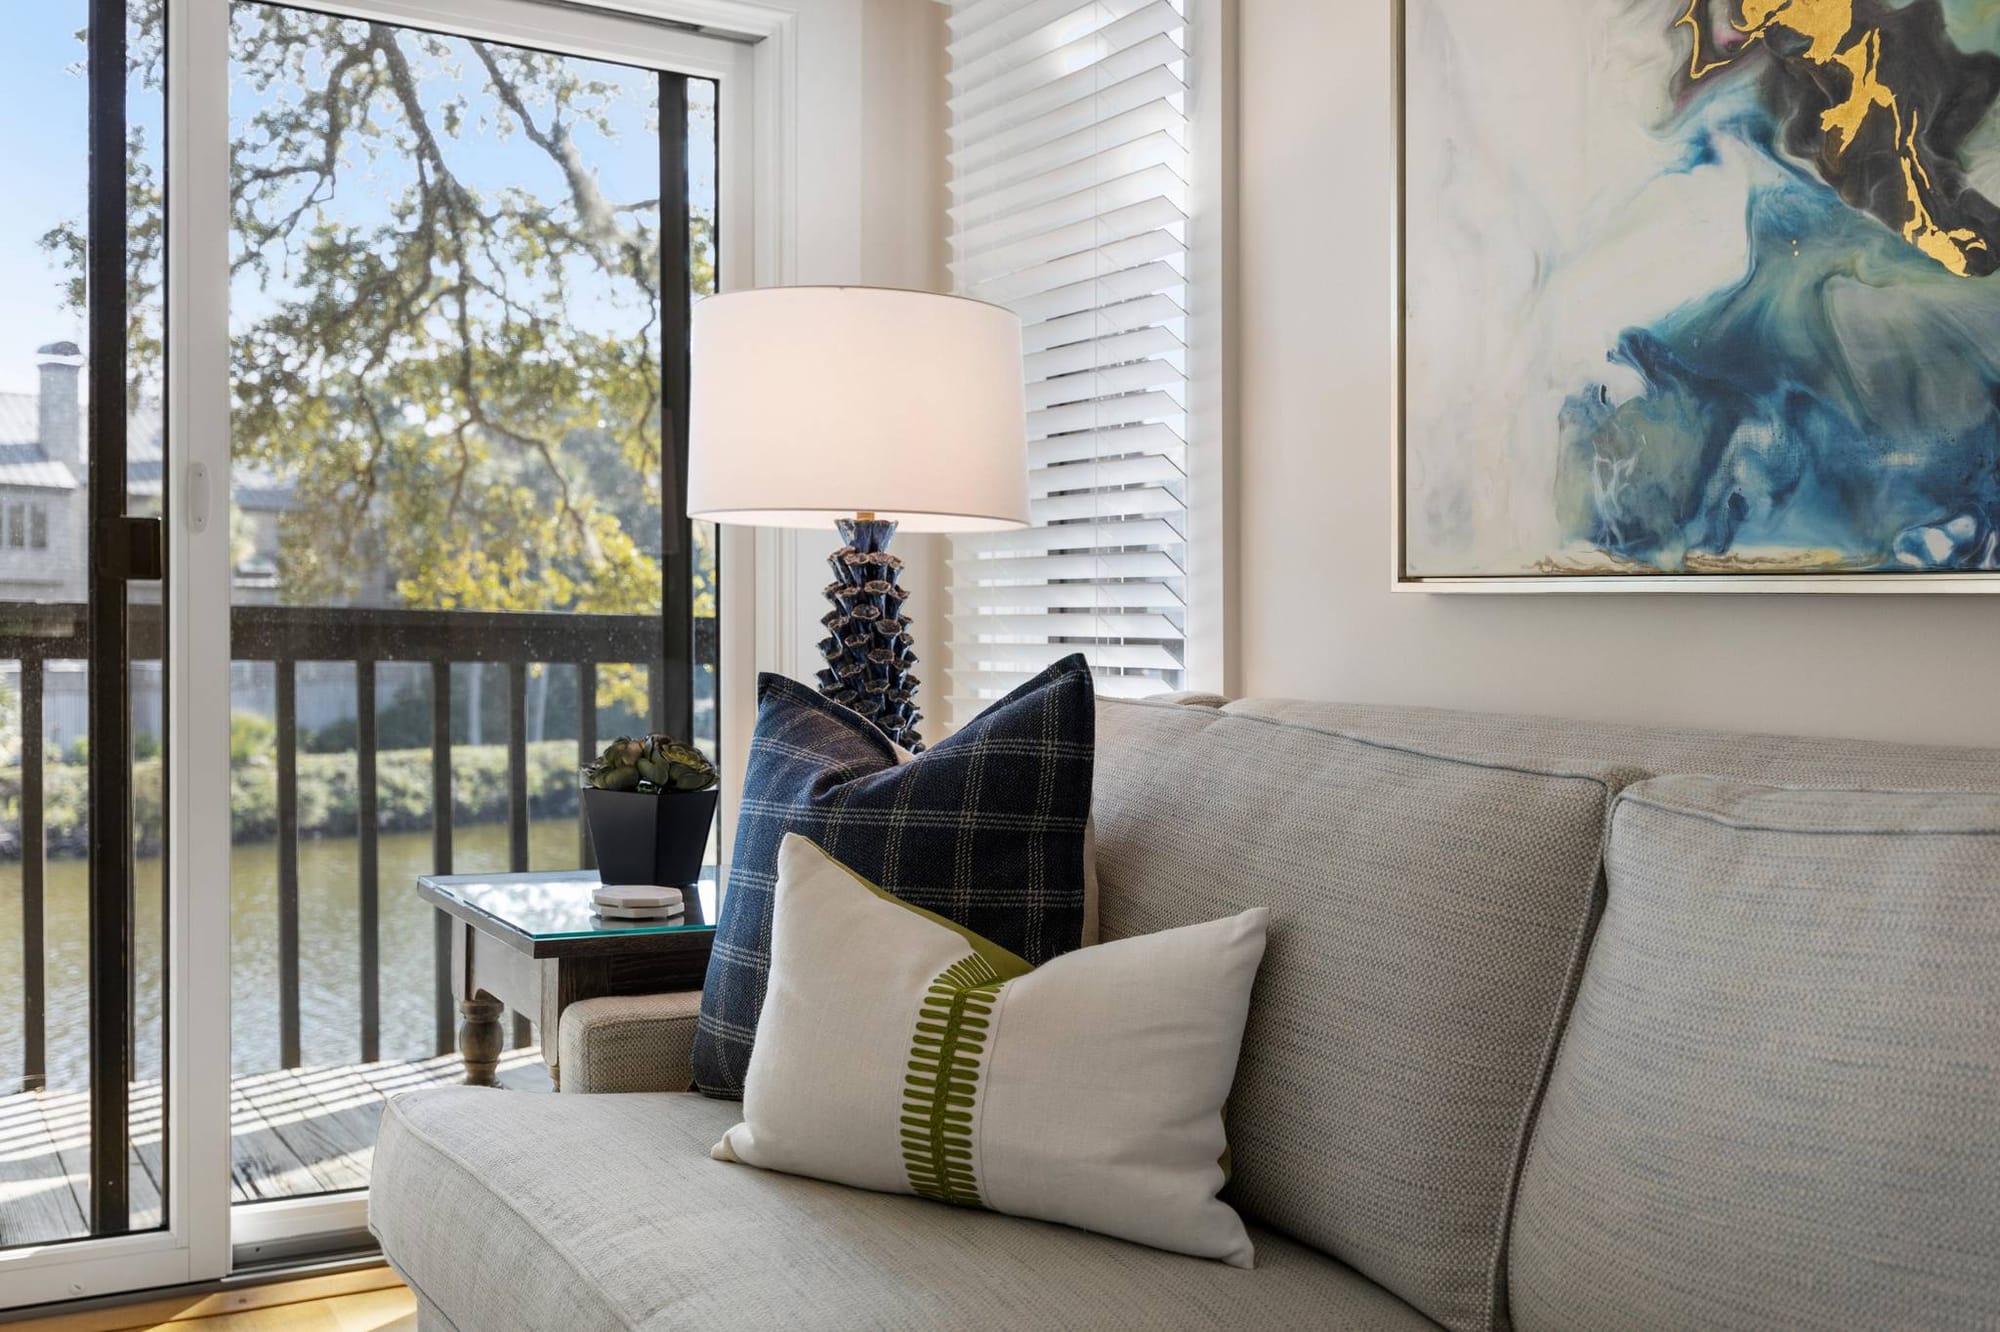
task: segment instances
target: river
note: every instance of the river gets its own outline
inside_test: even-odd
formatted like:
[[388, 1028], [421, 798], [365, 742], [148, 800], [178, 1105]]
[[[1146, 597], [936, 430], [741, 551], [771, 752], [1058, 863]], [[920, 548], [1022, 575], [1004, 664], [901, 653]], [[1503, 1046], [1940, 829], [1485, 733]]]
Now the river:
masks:
[[[358, 838], [302, 839], [299, 850], [301, 913], [301, 1044], [306, 1065], [343, 1065], [360, 1061], [358, 890]], [[432, 867], [431, 833], [422, 831], [380, 835], [381, 1055], [388, 1060], [430, 1056], [434, 1031], [433, 910], [417, 898], [413, 881]], [[235, 845], [231, 855], [231, 922], [232, 1064], [237, 1076], [276, 1069], [279, 1062], [276, 842]], [[82, 1088], [88, 1085], [87, 978], [87, 861], [51, 858], [46, 872], [46, 1034], [51, 1088]], [[144, 1080], [160, 1076], [161, 961], [160, 861], [149, 857], [137, 865], [137, 1076]], [[0, 866], [0, 1094], [16, 1088], [23, 1058], [18, 1006], [26, 992], [22, 975], [20, 865]], [[507, 827], [497, 823], [454, 828], [454, 868], [461, 872], [496, 872], [508, 867]], [[578, 863], [577, 823], [562, 818], [530, 824], [530, 866], [539, 869], [572, 868]]]

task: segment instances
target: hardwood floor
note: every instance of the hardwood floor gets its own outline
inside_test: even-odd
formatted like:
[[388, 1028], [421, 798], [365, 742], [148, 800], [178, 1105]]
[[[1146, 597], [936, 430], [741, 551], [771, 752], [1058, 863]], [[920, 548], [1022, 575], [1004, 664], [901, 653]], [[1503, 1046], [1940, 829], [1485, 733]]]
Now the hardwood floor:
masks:
[[10, 1332], [139, 1332], [143, 1329], [169, 1329], [173, 1332], [416, 1332], [415, 1297], [386, 1266], [359, 1271], [248, 1287], [219, 1293], [155, 1300], [120, 1307], [61, 1315], [7, 1325]]

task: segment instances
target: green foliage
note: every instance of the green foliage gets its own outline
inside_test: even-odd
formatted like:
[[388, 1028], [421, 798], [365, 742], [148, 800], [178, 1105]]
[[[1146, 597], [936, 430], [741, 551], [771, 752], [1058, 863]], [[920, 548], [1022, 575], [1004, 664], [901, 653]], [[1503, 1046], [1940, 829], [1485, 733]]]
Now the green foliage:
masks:
[[231, 715], [230, 755], [232, 768], [266, 758], [275, 753], [276, 730], [274, 722], [258, 714], [234, 710]]
[[595, 762], [582, 769], [582, 784], [593, 789], [663, 795], [704, 791], [718, 784], [719, 775], [704, 755], [690, 745], [665, 735], [654, 734], [641, 739], [621, 737], [606, 747]]
[[[358, 778], [354, 753], [299, 755], [297, 768], [300, 835], [304, 838], [354, 836], [358, 826]], [[422, 830], [432, 826], [430, 750], [385, 751], [378, 755], [378, 830], [385, 832]], [[506, 746], [457, 747], [453, 752], [452, 799], [454, 825], [504, 822], [508, 816]], [[53, 762], [44, 769], [44, 815], [48, 854], [54, 858], [87, 856], [88, 769], [84, 766]], [[573, 817], [578, 810], [574, 740], [531, 743], [527, 751], [529, 812], [534, 819]], [[232, 842], [271, 841], [278, 833], [275, 765], [252, 760], [231, 765]], [[154, 758], [133, 765], [134, 826], [141, 831], [138, 854], [159, 854], [161, 760]], [[0, 822], [18, 826], [20, 814], [20, 769], [0, 767]]]
[[[291, 604], [342, 604], [369, 593], [378, 575], [404, 606], [439, 609], [653, 613], [661, 607], [661, 214], [657, 198], [612, 198], [592, 162], [630, 128], [633, 98], [651, 95], [648, 77], [581, 60], [280, 6], [233, 6], [231, 48], [243, 112], [235, 129], [231, 197], [234, 285], [251, 317], [232, 339], [233, 457], [289, 480], [297, 502], [281, 521], [281, 589]], [[135, 131], [127, 150], [131, 208], [134, 389], [159, 382], [162, 206], [155, 146]], [[137, 4], [133, 70], [150, 94], [162, 87], [162, 0]], [[70, 301], [83, 308], [84, 232], [73, 218], [43, 239], [71, 272]], [[701, 216], [689, 241], [696, 292], [714, 291], [714, 220]], [[713, 615], [713, 530], [698, 524], [696, 613]], [[504, 142], [518, 158], [514, 184], [477, 187], [479, 157]], [[631, 671], [606, 671], [599, 682], [608, 702], [638, 703]]]

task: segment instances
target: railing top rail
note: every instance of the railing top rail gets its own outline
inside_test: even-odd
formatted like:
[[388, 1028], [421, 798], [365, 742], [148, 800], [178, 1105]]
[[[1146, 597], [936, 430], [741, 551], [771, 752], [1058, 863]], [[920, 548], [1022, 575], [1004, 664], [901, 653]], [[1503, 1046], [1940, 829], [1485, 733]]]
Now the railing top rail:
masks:
[[[524, 662], [648, 662], [658, 658], [664, 646], [658, 614], [533, 613], [389, 609], [344, 607], [239, 606], [232, 608], [232, 657], [237, 660]], [[87, 608], [80, 603], [0, 603], [0, 659], [83, 659], [87, 654]], [[133, 657], [144, 660], [159, 653], [160, 610], [157, 606], [134, 605], [130, 613]], [[712, 634], [712, 620], [697, 623], [697, 634]]]

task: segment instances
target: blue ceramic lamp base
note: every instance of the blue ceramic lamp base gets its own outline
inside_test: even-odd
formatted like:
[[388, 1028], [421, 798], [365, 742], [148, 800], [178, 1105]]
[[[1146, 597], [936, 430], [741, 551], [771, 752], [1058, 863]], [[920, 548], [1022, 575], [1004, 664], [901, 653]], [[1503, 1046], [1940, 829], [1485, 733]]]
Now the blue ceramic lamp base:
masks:
[[916, 726], [922, 718], [914, 697], [920, 681], [911, 671], [916, 664], [909, 618], [903, 611], [906, 596], [897, 579], [903, 562], [886, 551], [898, 524], [863, 514], [835, 522], [845, 545], [829, 558], [834, 580], [825, 590], [832, 609], [821, 619], [829, 634], [818, 645], [827, 666], [817, 674], [819, 693], [868, 717], [894, 742], [913, 753], [925, 748]]

